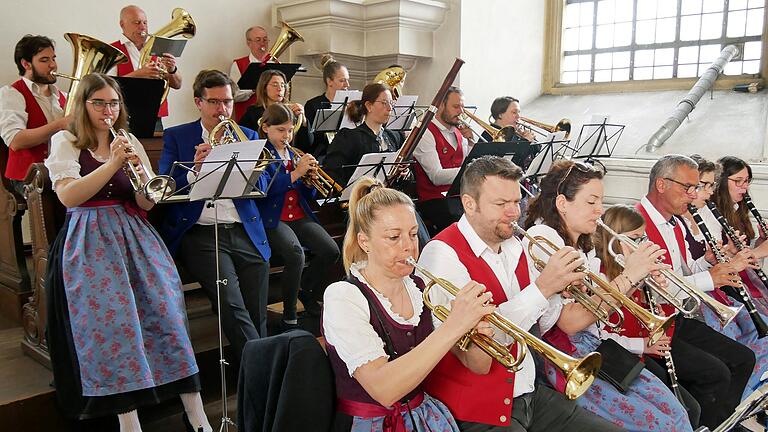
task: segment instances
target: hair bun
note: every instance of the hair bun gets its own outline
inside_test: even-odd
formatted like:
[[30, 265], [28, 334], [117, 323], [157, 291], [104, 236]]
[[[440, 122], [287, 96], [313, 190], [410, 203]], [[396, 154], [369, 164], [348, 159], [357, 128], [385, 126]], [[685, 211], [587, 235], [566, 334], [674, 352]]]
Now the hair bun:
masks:
[[331, 63], [335, 63], [336, 61], [332, 55], [330, 54], [324, 54], [321, 58], [320, 62], [320, 66], [323, 67]]

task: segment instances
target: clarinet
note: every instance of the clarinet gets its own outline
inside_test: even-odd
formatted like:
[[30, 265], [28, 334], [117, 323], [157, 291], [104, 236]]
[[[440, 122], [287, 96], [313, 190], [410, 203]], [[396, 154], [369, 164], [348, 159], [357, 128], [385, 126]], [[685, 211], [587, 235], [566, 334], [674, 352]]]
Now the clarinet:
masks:
[[[738, 237], [735, 231], [725, 219], [712, 201], [707, 201], [706, 204], [718, 221], [729, 239], [733, 242], [735, 246], [739, 251], [746, 248], [748, 246], [740, 241], [739, 235]], [[754, 270], [764, 286], [768, 288], [768, 278], [760, 267]]]
[[[768, 335], [768, 326], [757, 311], [753, 299], [741, 280], [735, 287], [722, 287], [731, 289], [726, 289], [745, 306], [752, 320], [758, 334], [758, 338], [762, 338]], [[718, 246], [716, 241], [709, 230], [696, 208], [693, 204], [689, 204], [688, 209], [693, 218], [703, 235], [706, 242], [714, 254], [718, 263], [724, 263], [729, 261], [729, 259]]]
[[755, 206], [749, 194], [745, 192], [743, 199], [745, 204], [750, 212], [756, 220], [758, 224], [764, 235], [768, 235], [768, 225], [759, 212]]
[[[687, 411], [688, 409], [685, 404], [685, 402], [679, 387], [674, 363], [670, 352], [667, 352], [664, 356], [665, 363], [670, 382], [671, 388], [675, 396]], [[660, 313], [651, 289], [646, 285], [643, 286], [643, 291], [648, 303], [648, 308], [652, 314], [659, 315]]]

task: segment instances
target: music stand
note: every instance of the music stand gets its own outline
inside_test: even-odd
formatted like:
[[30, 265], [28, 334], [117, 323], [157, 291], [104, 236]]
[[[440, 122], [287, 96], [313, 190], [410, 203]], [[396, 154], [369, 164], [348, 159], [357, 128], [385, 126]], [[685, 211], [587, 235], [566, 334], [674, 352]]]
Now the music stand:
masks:
[[347, 97], [341, 103], [331, 102], [331, 108], [323, 108], [318, 110], [310, 127], [310, 133], [320, 132], [327, 133], [336, 133], [342, 128], [342, 124], [352, 121], [347, 118], [345, 123], [346, 112], [346, 108], [349, 101]]
[[[218, 211], [217, 200], [222, 199], [249, 198], [264, 197], [271, 186], [271, 181], [264, 192], [258, 189], [257, 182], [265, 166], [260, 163], [266, 160], [258, 158], [267, 140], [256, 140], [235, 143], [214, 147], [204, 162], [200, 162], [201, 166], [199, 177], [158, 203], [169, 203], [185, 201], [207, 200], [206, 206], [214, 209], [214, 244], [216, 279], [217, 312], [222, 398], [222, 416], [219, 431], [229, 431], [229, 425], [236, 426], [228, 414], [226, 376], [226, 368], [229, 364], [224, 357], [222, 321], [221, 316], [221, 286], [229, 284], [227, 279], [221, 279], [219, 255]], [[176, 161], [168, 175], [172, 175], [177, 168], [187, 173], [193, 170], [194, 162], [180, 162]], [[188, 191], [187, 196], [175, 199], [183, 191]]]
[[255, 62], [250, 64], [237, 82], [238, 88], [243, 89], [254, 90], [262, 73], [267, 70], [277, 70], [283, 73], [286, 77], [286, 82], [290, 82], [293, 77], [301, 68], [301, 64], [297, 63], [267, 63], [263, 65], [261, 63]]
[[472, 161], [483, 156], [489, 155], [510, 158], [510, 160], [520, 157], [524, 157], [531, 152], [529, 142], [494, 142], [490, 143], [484, 142], [478, 142], [473, 146], [471, 151], [464, 160], [453, 182], [446, 195], [447, 196], [454, 196], [460, 194], [460, 185], [462, 177], [467, 165]]
[[404, 95], [398, 98], [395, 102], [396, 104], [393, 108], [387, 123], [384, 128], [393, 131], [399, 131], [404, 132], [412, 129], [412, 125], [416, 117], [415, 109], [418, 96]]
[[608, 118], [603, 118], [602, 123], [583, 124], [573, 149], [571, 156], [572, 159], [586, 159], [586, 163], [594, 159], [602, 157], [611, 157], [626, 125], [612, 124], [607, 123]]
[[159, 79], [136, 78], [132, 77], [121, 77], [113, 76], [120, 86], [124, 102], [128, 115], [128, 128], [131, 133], [138, 138], [149, 138], [154, 137], [155, 127], [157, 122], [158, 114], [164, 89], [164, 81]]
[[393, 152], [377, 152], [364, 154], [357, 165], [343, 165], [341, 169], [355, 167], [355, 170], [340, 195], [338, 200], [349, 201], [353, 185], [363, 177], [368, 176], [376, 178], [383, 182], [384, 184], [388, 184], [389, 179], [388, 176], [390, 167], [401, 164], [394, 163], [398, 154], [397, 150]]

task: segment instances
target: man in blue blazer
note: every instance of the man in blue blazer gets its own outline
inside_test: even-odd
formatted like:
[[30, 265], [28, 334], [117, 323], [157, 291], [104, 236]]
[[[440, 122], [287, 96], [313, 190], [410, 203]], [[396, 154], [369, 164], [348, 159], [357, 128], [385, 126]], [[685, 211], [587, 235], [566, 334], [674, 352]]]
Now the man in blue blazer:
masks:
[[[214, 211], [217, 210], [219, 225], [219, 253], [221, 278], [227, 282], [221, 285], [221, 317], [223, 330], [239, 359], [246, 341], [266, 336], [266, 314], [270, 249], [258, 209], [253, 199], [221, 199], [216, 201], [216, 210], [210, 201], [198, 201], [169, 205], [160, 232], [171, 251], [195, 280], [199, 281], [214, 305], [216, 304], [216, 281], [214, 227]], [[170, 174], [174, 162], [194, 161], [194, 172], [176, 168], [172, 174], [179, 189], [196, 179], [196, 172], [211, 150], [209, 133], [219, 122], [219, 116], [230, 118], [233, 108], [232, 81], [226, 74], [215, 70], [203, 70], [198, 74], [193, 85], [194, 100], [201, 116], [199, 120], [166, 129], [163, 136], [164, 144], [159, 166], [162, 174]], [[257, 132], [242, 128], [248, 139], [258, 139]], [[268, 183], [268, 175], [259, 178], [259, 187], [264, 189]]]

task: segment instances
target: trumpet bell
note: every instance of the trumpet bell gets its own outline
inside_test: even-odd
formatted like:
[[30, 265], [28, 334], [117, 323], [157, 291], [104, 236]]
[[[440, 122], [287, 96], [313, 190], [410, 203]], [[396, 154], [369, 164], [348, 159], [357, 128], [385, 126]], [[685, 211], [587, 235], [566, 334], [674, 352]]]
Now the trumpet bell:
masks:
[[585, 393], [594, 381], [602, 365], [602, 359], [600, 353], [595, 352], [591, 352], [581, 359], [563, 359], [563, 362], [557, 365], [563, 372], [566, 377], [566, 381], [564, 394], [569, 400], [573, 400]]
[[143, 194], [151, 201], [157, 203], [173, 194], [176, 190], [176, 182], [172, 177], [165, 175], [157, 175], [146, 182], [143, 187]]

